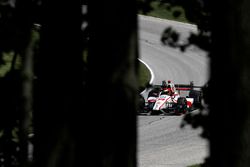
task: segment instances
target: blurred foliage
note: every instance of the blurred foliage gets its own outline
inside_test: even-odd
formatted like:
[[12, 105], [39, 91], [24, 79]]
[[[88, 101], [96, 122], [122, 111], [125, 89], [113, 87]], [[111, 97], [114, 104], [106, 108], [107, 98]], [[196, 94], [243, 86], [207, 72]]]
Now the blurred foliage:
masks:
[[[24, 55], [28, 44], [31, 38], [31, 31], [35, 29], [39, 33], [39, 29], [41, 22], [41, 16], [40, 16], [42, 0], [0, 0], [0, 68], [6, 68], [0, 73], [3, 73], [0, 79], [0, 104], [1, 108], [0, 117], [0, 167], [7, 167], [18, 166], [20, 163], [20, 151], [19, 134], [21, 107], [20, 101], [22, 89], [22, 81], [20, 64]], [[164, 44], [179, 48], [184, 51], [189, 46], [194, 44], [207, 51], [210, 50], [211, 37], [210, 16], [211, 16], [209, 3], [205, 0], [137, 0], [138, 10], [141, 14], [146, 14], [153, 10], [152, 3], [156, 2], [163, 8], [172, 12], [175, 19], [183, 15], [187, 18], [189, 22], [197, 25], [198, 29], [198, 34], [191, 34], [187, 43], [183, 44], [179, 42], [179, 36], [177, 32], [170, 27], [166, 28], [161, 39]], [[87, 8], [86, 1], [82, 1], [83, 6], [82, 17], [82, 49], [86, 51], [88, 46], [89, 34]], [[195, 127], [201, 126], [205, 127], [204, 120], [206, 118], [201, 115], [194, 117], [186, 117], [186, 122], [191, 124]], [[15, 66], [19, 63], [19, 67]], [[179, 10], [180, 8], [185, 10]]]
[[[32, 39], [39, 39], [42, 19], [42, 0], [0, 0], [0, 93], [0, 105], [1, 109], [0, 114], [0, 167], [6, 167], [23, 166], [25, 162], [21, 158], [21, 150], [20, 136], [23, 135], [20, 129], [22, 120], [22, 104], [22, 83], [24, 78], [22, 71], [23, 69], [22, 62], [26, 55], [29, 44]], [[80, 4], [83, 4], [82, 9], [81, 22], [82, 20], [82, 49], [86, 49], [88, 44], [88, 21], [86, 0], [82, 0]], [[33, 49], [34, 54], [39, 54], [39, 43], [37, 43]], [[35, 55], [34, 56], [34, 63], [38, 62]], [[32, 133], [31, 126], [28, 133]], [[44, 19], [47, 16], [43, 16]]]
[[[171, 4], [167, 3], [161, 3], [161, 1], [152, 1], [150, 4], [151, 9], [150, 11], [146, 13], [146, 15], [160, 18], [164, 19], [180, 21], [181, 22], [190, 22], [186, 19], [185, 12], [182, 10], [184, 9], [180, 6], [171, 7]], [[139, 10], [138, 12], [139, 14], [143, 14], [142, 10]]]
[[0, 54], [2, 55], [3, 52], [8, 52], [13, 51], [19, 53], [23, 52], [26, 47], [28, 42], [29, 42], [29, 37], [30, 31], [34, 22], [39, 20], [37, 16], [38, 16], [38, 11], [40, 10], [37, 10], [39, 2], [38, 0], [15, 0], [17, 1], [9, 0], [1, 0], [0, 3], [0, 37], [1, 35], [0, 42]]
[[154, 9], [152, 7], [151, 5], [151, 2], [155, 1], [153, 0], [137, 0], [137, 4], [138, 12], [143, 14], [147, 14]]
[[39, 19], [38, 16], [38, 12], [39, 0], [0, 0], [0, 61], [0, 93], [0, 104], [1, 108], [0, 117], [0, 129], [1, 133], [0, 140], [0, 167], [9, 167], [16, 166], [20, 165], [20, 142], [19, 138], [20, 134], [21, 111], [22, 81], [21, 71], [22, 67], [22, 60], [26, 49], [31, 37], [31, 32], [34, 27], [34, 23], [37, 23]]

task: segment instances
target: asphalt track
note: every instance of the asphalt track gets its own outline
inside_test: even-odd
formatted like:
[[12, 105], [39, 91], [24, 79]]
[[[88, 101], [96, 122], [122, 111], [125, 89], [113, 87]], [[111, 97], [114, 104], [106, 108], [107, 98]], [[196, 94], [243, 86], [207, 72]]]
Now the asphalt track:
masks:
[[[161, 84], [161, 80], [171, 80], [175, 83], [189, 84], [193, 80], [195, 85], [203, 85], [207, 82], [209, 74], [209, 59], [205, 52], [194, 46], [190, 47], [186, 52], [182, 52], [178, 49], [171, 48], [161, 44], [160, 39], [162, 33], [164, 29], [170, 26], [181, 34], [181, 42], [185, 42], [186, 39], [191, 31], [196, 32], [196, 25], [187, 24], [148, 17], [143, 16], [139, 16], [139, 47], [140, 59], [151, 69], [152, 75], [152, 84]], [[183, 128], [179, 128], [183, 120], [183, 116], [138, 116], [138, 167], [184, 167], [195, 164], [202, 163], [209, 153], [207, 148], [208, 144], [206, 140], [201, 138], [199, 135], [202, 131], [202, 129], [194, 129], [188, 125]]]

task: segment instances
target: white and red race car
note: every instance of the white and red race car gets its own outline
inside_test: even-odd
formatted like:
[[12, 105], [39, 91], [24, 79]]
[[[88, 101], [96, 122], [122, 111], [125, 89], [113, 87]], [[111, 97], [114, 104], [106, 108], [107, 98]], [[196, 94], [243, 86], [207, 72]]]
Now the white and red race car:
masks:
[[[174, 90], [173, 92], [169, 92], [169, 90], [163, 90], [160, 85], [156, 85], [152, 86], [152, 90], [149, 91], [147, 98], [145, 101], [144, 109], [139, 113], [141, 113], [153, 115], [160, 114], [174, 114], [178, 115], [187, 113], [192, 111], [201, 105], [201, 101], [202, 95], [201, 86], [194, 86], [192, 81], [189, 85], [187, 84], [174, 84]], [[199, 90], [196, 89], [198, 88]]]

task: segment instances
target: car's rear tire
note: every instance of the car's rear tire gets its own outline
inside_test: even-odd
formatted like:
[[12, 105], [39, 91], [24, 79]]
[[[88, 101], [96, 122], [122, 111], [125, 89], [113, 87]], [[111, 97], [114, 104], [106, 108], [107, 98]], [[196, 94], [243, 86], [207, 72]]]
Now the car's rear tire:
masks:
[[202, 91], [196, 90], [191, 90], [189, 93], [189, 97], [194, 99], [193, 106], [194, 108], [198, 108], [201, 104], [202, 98]]
[[145, 104], [145, 100], [143, 96], [141, 95], [139, 95], [139, 102], [138, 106], [139, 110], [138, 108], [138, 113], [140, 113], [144, 112]]
[[187, 101], [185, 97], [181, 97], [177, 99], [177, 105], [176, 114], [185, 114], [186, 113], [188, 108], [187, 107]]

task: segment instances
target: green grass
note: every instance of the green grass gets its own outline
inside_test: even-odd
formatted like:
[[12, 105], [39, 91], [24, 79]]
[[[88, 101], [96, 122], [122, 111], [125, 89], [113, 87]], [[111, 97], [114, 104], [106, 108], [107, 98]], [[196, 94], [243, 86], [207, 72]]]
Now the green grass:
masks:
[[[6, 53], [3, 53], [3, 58], [2, 58], [4, 62], [4, 64], [1, 64], [0, 67], [0, 77], [3, 77], [11, 68], [11, 63], [14, 56], [14, 52], [10, 52]], [[19, 69], [21, 65], [21, 59], [19, 55], [17, 58], [17, 60], [15, 65], [15, 69]]]
[[[189, 23], [189, 22], [186, 18], [184, 10], [181, 6], [170, 7], [170, 5], [166, 3], [161, 5], [159, 1], [152, 1], [150, 5], [154, 9], [145, 15], [150, 16], [165, 19], [178, 21], [182, 22], [186, 22]], [[179, 13], [178, 17], [176, 17], [175, 18], [174, 13], [178, 14]], [[142, 14], [140, 11], [139, 14]]]
[[145, 87], [150, 80], [151, 77], [150, 72], [144, 64], [140, 62], [139, 65], [139, 87]]

